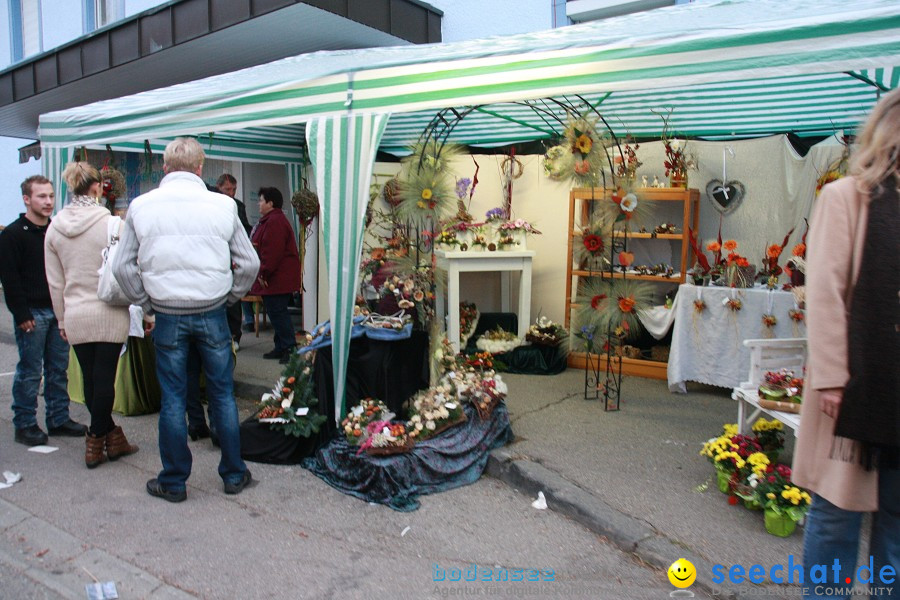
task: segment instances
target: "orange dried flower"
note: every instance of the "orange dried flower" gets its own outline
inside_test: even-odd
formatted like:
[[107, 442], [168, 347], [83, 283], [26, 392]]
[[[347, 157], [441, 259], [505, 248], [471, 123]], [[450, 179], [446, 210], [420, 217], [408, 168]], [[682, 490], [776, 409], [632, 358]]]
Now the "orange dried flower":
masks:
[[748, 267], [749, 265], [749, 261], [744, 257], [738, 256], [736, 259], [736, 263], [738, 267]]
[[782, 252], [782, 247], [776, 244], [771, 244], [767, 249], [766, 254], [768, 258], [778, 258]]
[[385, 254], [385, 248], [374, 248], [371, 253], [371, 258], [374, 260], [380, 260], [384, 258]]
[[728, 240], [723, 243], [723, 248], [728, 251], [732, 251], [736, 249], [737, 247], [737, 242], [734, 240]]
[[721, 245], [716, 241], [714, 241], [707, 244], [706, 249], [711, 252], [719, 252], [721, 249]]
[[635, 304], [635, 299], [631, 296], [626, 297], [622, 297], [618, 299], [618, 304], [619, 308], [622, 312], [629, 313], [633, 311]]
[[806, 250], [806, 243], [800, 243], [795, 245], [792, 251], [793, 256], [801, 257], [805, 256]]

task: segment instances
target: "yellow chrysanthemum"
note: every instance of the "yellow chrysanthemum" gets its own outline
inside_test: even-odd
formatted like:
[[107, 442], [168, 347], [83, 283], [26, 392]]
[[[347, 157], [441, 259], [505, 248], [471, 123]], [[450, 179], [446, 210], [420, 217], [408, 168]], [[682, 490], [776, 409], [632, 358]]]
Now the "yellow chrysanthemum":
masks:
[[729, 437], [737, 435], [738, 431], [738, 424], [724, 424], [723, 427], [723, 435]]

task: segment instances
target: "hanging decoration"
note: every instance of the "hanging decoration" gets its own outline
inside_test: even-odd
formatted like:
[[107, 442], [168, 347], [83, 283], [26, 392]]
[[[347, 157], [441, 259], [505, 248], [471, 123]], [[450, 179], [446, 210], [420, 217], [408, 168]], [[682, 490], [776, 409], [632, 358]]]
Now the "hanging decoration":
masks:
[[503, 189], [503, 209], [507, 219], [512, 218], [512, 208], [513, 186], [514, 180], [520, 178], [524, 171], [524, 167], [521, 161], [515, 157], [515, 147], [511, 147], [509, 155], [500, 163], [501, 178]]
[[[598, 117], [592, 117], [571, 113], [563, 133], [566, 141], [558, 147], [562, 150], [550, 150], [545, 161], [545, 172], [559, 175], [559, 181], [571, 180], [573, 185], [581, 187], [595, 187], [604, 175], [604, 165], [607, 160], [606, 148], [612, 141], [609, 133], [600, 133], [597, 129]], [[559, 158], [550, 159], [550, 154]]]
[[397, 209], [399, 219], [419, 222], [426, 220], [437, 222], [455, 206], [455, 189], [451, 181], [449, 165], [453, 158], [460, 153], [459, 147], [442, 143], [436, 139], [431, 138], [414, 147], [412, 155], [404, 160], [404, 177], [402, 182], [400, 195], [402, 200]]
[[729, 181], [727, 175], [727, 158], [729, 155], [734, 159], [735, 153], [731, 146], [723, 146], [722, 171], [722, 178], [710, 180], [707, 184], [706, 189], [707, 196], [715, 209], [722, 215], [730, 213], [737, 209], [744, 197], [745, 191], [744, 185], [740, 181], [734, 180]]

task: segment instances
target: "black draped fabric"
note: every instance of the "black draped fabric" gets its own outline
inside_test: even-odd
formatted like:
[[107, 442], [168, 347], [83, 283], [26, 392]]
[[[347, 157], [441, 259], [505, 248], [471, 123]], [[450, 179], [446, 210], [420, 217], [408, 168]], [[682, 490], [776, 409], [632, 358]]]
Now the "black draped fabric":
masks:
[[322, 448], [312, 457], [302, 460], [301, 465], [338, 490], [366, 501], [384, 504], [397, 511], [408, 512], [419, 508], [418, 496], [451, 489], [472, 483], [479, 479], [485, 469], [490, 451], [509, 442], [513, 436], [505, 403], [501, 403], [487, 421], [482, 421], [470, 404], [464, 407], [468, 420], [441, 433], [434, 438], [417, 443], [410, 452], [396, 455], [373, 457], [348, 444], [342, 435]]
[[311, 456], [315, 450], [323, 441], [321, 435], [313, 435], [307, 438], [286, 435], [279, 429], [272, 429], [269, 424], [260, 423], [254, 415], [241, 423], [240, 427], [241, 447], [241, 457], [247, 461], [271, 464], [291, 465], [299, 464], [302, 459]]
[[[402, 404], [415, 393], [429, 386], [429, 341], [427, 333], [413, 330], [411, 337], [403, 340], [388, 341], [372, 340], [365, 336], [351, 340], [346, 379], [346, 397], [348, 410], [361, 399], [368, 397], [376, 398], [382, 401], [397, 415], [402, 415]], [[332, 369], [332, 348], [328, 346], [318, 349], [313, 371], [320, 413], [329, 417], [329, 433], [336, 433], [333, 422], [334, 408], [334, 393]]]
[[496, 358], [504, 363], [505, 367], [504, 372], [535, 375], [553, 375], [563, 372], [567, 367], [567, 355], [560, 347], [552, 347], [536, 345], [518, 347], [507, 353], [497, 355]]
[[[496, 355], [497, 360], [501, 361], [505, 366], [504, 372], [535, 375], [553, 375], [563, 372], [567, 367], [567, 357], [565, 351], [557, 347], [552, 348], [544, 346], [529, 345], [516, 348], [509, 352]], [[517, 316], [513, 313], [481, 313], [475, 331], [468, 341], [465, 353], [472, 354], [479, 351], [476, 345], [477, 339], [485, 332], [499, 327], [505, 331], [518, 332]]]

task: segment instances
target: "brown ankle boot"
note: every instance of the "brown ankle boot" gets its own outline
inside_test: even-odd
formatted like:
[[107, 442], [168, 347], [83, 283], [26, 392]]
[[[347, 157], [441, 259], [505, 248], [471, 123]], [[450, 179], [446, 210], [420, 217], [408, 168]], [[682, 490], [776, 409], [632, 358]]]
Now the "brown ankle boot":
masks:
[[85, 459], [86, 465], [90, 470], [105, 462], [107, 457], [104, 454], [104, 446], [106, 442], [106, 436], [98, 437], [87, 433], [85, 438], [86, 442]]
[[135, 445], [130, 445], [121, 427], [117, 426], [106, 435], [106, 449], [109, 460], [114, 461], [123, 456], [133, 454], [137, 452], [139, 448]]

